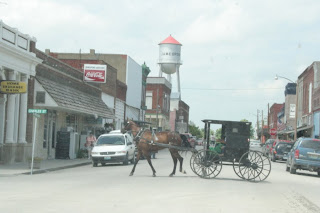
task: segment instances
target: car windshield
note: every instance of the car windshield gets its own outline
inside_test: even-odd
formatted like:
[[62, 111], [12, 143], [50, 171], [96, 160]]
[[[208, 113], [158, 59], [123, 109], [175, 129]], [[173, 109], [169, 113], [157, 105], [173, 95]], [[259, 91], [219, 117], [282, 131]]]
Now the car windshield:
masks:
[[308, 148], [317, 150], [320, 149], [320, 141], [310, 140], [303, 140], [300, 146], [300, 147], [304, 148]]
[[123, 136], [119, 135], [110, 135], [106, 136], [102, 136], [98, 139], [97, 143], [98, 147], [100, 145], [125, 145], [125, 140]]

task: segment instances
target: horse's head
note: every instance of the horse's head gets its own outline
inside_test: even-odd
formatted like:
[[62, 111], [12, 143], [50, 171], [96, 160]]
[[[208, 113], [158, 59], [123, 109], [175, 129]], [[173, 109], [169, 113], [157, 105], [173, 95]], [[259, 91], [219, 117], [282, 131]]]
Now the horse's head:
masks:
[[123, 134], [129, 131], [131, 131], [134, 136], [138, 133], [135, 133], [140, 130], [139, 126], [134, 122], [131, 120], [127, 120], [125, 123], [125, 125], [123, 129], [121, 131]]

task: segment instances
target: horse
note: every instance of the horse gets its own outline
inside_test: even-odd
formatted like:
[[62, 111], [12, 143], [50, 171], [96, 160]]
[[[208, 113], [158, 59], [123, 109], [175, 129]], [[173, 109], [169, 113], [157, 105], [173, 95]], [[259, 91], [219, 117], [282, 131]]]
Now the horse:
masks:
[[[127, 132], [131, 132], [133, 137], [136, 142], [136, 145], [138, 150], [138, 154], [132, 170], [130, 176], [134, 174], [136, 166], [142, 155], [146, 158], [151, 168], [153, 173], [153, 177], [156, 177], [156, 172], [152, 164], [151, 159], [150, 152], [154, 152], [165, 148], [167, 147], [161, 147], [154, 144], [154, 142], [164, 144], [169, 144], [175, 146], [180, 146], [183, 144], [189, 144], [186, 138], [182, 139], [179, 133], [167, 131], [158, 132], [153, 134], [151, 130], [141, 128], [138, 124], [131, 120], [128, 120], [123, 130], [122, 131], [123, 133]], [[174, 163], [173, 172], [168, 176], [173, 177], [175, 175], [177, 162], [178, 159], [180, 163], [180, 167], [179, 171], [184, 174], [187, 172], [182, 168], [183, 163], [183, 159], [180, 155], [177, 149], [169, 148], [170, 153]]]

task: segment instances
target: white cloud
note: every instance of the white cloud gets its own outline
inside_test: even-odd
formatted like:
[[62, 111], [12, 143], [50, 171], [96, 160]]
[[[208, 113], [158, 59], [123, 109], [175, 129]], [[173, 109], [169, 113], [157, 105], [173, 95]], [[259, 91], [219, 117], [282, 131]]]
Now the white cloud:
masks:
[[[183, 2], [171, 0], [140, 1], [124, 0], [115, 1], [105, 0], [80, 0], [76, 2], [72, 0], [7, 0], [7, 5], [0, 5], [1, 19], [10, 26], [18, 28], [22, 32], [38, 38], [37, 47], [42, 50], [49, 47], [52, 51], [75, 52], [88, 52], [91, 48], [102, 53], [119, 53], [128, 54], [139, 63], [146, 62], [150, 67], [154, 76], [158, 75], [158, 44], [170, 34], [183, 44], [182, 49], [181, 88], [256, 89], [258, 90], [227, 90], [223, 91], [209, 90], [182, 90], [182, 96], [184, 100], [190, 107], [190, 119], [200, 126], [201, 120], [208, 117], [222, 119], [239, 120], [261, 108], [266, 111], [267, 103], [284, 102], [284, 89], [287, 82], [283, 80], [274, 81], [275, 74], [284, 76], [295, 81], [299, 74], [314, 61], [319, 59], [320, 33], [320, 2], [308, 0], [259, 1], [253, 0], [208, 0], [198, 1], [188, 0]], [[262, 90], [262, 88], [283, 88], [279, 90]]]

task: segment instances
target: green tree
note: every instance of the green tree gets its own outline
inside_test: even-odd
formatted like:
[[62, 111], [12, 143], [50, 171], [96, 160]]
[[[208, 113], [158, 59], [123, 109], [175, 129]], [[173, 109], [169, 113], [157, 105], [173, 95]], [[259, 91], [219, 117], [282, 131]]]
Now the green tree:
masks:
[[189, 131], [192, 135], [198, 137], [196, 138], [201, 138], [203, 137], [203, 133], [198, 126], [196, 126], [191, 120], [189, 124], [188, 128], [189, 126]]
[[[204, 137], [205, 132], [204, 128], [201, 129], [202, 137]], [[214, 130], [211, 129], [210, 131], [210, 135], [214, 135]]]
[[221, 134], [222, 128], [220, 128], [216, 130], [215, 133], [215, 138], [217, 139], [221, 139]]

